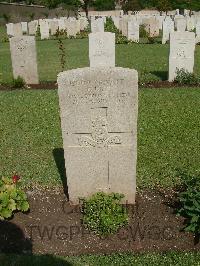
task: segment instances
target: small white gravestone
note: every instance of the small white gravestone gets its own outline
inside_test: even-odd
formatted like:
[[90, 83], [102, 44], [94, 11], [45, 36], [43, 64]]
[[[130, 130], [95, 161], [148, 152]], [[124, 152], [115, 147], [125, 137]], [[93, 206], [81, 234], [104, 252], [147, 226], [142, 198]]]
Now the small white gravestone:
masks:
[[185, 32], [186, 28], [187, 25], [186, 20], [185, 18], [178, 18], [176, 21], [176, 27], [178, 32]]
[[21, 37], [14, 37], [9, 39], [10, 41], [10, 47], [12, 63], [13, 73], [14, 78], [16, 78], [19, 76], [23, 78], [27, 84], [37, 84], [39, 83], [37, 67], [36, 45], [34, 36], [23, 36]]
[[131, 204], [135, 204], [136, 184], [137, 137], [138, 96], [138, 75], [137, 70], [111, 67], [103, 68], [87, 68], [72, 70], [60, 73], [58, 76], [58, 88], [61, 122], [65, 162], [69, 199], [74, 204], [79, 203], [79, 199], [90, 196], [97, 192], [114, 193], [123, 193], [127, 202]]
[[190, 16], [192, 17], [188, 16], [186, 21], [187, 23], [187, 31], [193, 31], [195, 28], [195, 21], [194, 16]]
[[6, 23], [7, 33], [8, 37], [10, 37], [14, 36], [14, 29], [13, 25], [15, 24], [12, 23], [8, 23], [7, 25]]
[[63, 31], [66, 30], [66, 22], [67, 18], [63, 17], [64, 18], [60, 18], [58, 21], [58, 23], [59, 31]]
[[55, 35], [57, 32], [59, 28], [59, 24], [58, 20], [52, 20], [49, 22], [49, 26], [51, 35]]
[[[67, 34], [70, 38], [70, 36], [72, 37], [76, 37], [77, 32], [78, 34], [78, 29], [77, 20], [72, 20], [68, 21], [67, 31]], [[80, 30], [80, 27], [79, 28]]]
[[166, 18], [168, 19], [164, 20], [163, 25], [163, 31], [162, 44], [164, 44], [168, 41], [169, 41], [170, 34], [173, 32], [174, 32], [174, 21], [171, 20], [171, 18]]
[[200, 20], [198, 20], [196, 24], [196, 43], [200, 43]]
[[29, 35], [36, 35], [37, 30], [38, 26], [38, 22], [39, 21], [35, 20], [28, 23], [28, 29]]
[[104, 32], [104, 22], [103, 18], [99, 18], [95, 20], [91, 20], [91, 32], [93, 33], [100, 32]]
[[22, 28], [22, 27], [21, 23], [16, 23], [14, 24], [13, 25], [13, 32], [15, 37], [18, 37], [23, 35]]
[[114, 24], [117, 29], [119, 29], [119, 21], [120, 17], [114, 16], [112, 16], [112, 19]]
[[195, 41], [195, 33], [191, 32], [175, 32], [170, 34], [170, 45], [169, 66], [169, 81], [174, 81], [175, 78], [177, 74], [177, 71], [183, 69], [191, 73], [193, 72], [194, 62]]
[[129, 21], [128, 24], [128, 40], [135, 42], [137, 42], [138, 44], [139, 40], [139, 25], [134, 21]]
[[81, 17], [79, 18], [80, 24], [80, 31], [83, 31], [88, 27], [89, 23], [86, 17]]
[[153, 17], [152, 18], [146, 19], [144, 25], [145, 25], [145, 29], [149, 35], [151, 37], [155, 37], [159, 36], [159, 20], [158, 20]]
[[106, 32], [99, 32], [97, 33], [93, 33], [89, 34], [89, 51], [90, 67], [107, 66], [114, 67], [115, 65], [115, 35], [114, 33]]
[[47, 20], [42, 20], [42, 19], [39, 21], [40, 27], [41, 40], [45, 39], [49, 39], [49, 24]]
[[28, 32], [28, 23], [26, 22], [21, 22], [22, 32], [23, 34], [27, 34]]

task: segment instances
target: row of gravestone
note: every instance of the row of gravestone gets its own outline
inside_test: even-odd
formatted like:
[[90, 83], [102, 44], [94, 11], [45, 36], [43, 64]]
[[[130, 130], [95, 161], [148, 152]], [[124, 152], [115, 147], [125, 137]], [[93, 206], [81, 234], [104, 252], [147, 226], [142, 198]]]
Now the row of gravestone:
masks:
[[[169, 35], [176, 30], [181, 32], [188, 31], [194, 31], [196, 28], [196, 44], [200, 41], [200, 16], [186, 16], [186, 17], [178, 15], [172, 16], [157, 16], [141, 15], [135, 14], [137, 15], [112, 16], [112, 19], [117, 29], [125, 36], [131, 41], [135, 42], [139, 42], [140, 32], [140, 26], [144, 24], [144, 28], [149, 35], [149, 37], [155, 37], [159, 36], [161, 29], [163, 33], [162, 42], [164, 45], [169, 39]], [[24, 22], [14, 24], [12, 23], [7, 24], [7, 33], [9, 37], [16, 36], [22, 36], [23, 34], [36, 35], [38, 27], [39, 25], [40, 29], [41, 39], [49, 39], [50, 35], [55, 35], [58, 29], [66, 31], [68, 36], [75, 36], [88, 27], [89, 23], [86, 17], [81, 17], [78, 19], [71, 17], [69, 18], [63, 17], [59, 19], [43, 19], [32, 21], [28, 23]], [[104, 32], [104, 26], [106, 22], [106, 16], [100, 17], [90, 16], [91, 24], [91, 33], [100, 32]]]
[[36, 35], [39, 28], [40, 31], [41, 39], [49, 39], [50, 35], [52, 35], [52, 36], [56, 34], [57, 30], [62, 31], [62, 30], [67, 32], [68, 36], [72, 36], [74, 37], [79, 33], [85, 29], [86, 29], [88, 25], [88, 21], [87, 18], [83, 17], [77, 19], [73, 17], [68, 18], [66, 17], [62, 17], [59, 19], [41, 19], [32, 21], [28, 23], [26, 22], [16, 23], [12, 23], [6, 24], [7, 30], [7, 35], [10, 37], [17, 37], [22, 36], [26, 34], [31, 35]]
[[157, 16], [131, 15], [127, 15], [122, 17], [112, 17], [115, 25], [121, 33], [125, 36], [130, 40], [135, 42], [139, 42], [139, 28], [142, 24], [146, 32], [148, 33], [149, 37], [156, 37], [160, 35], [160, 30], [162, 30], [163, 35], [162, 39], [162, 43], [165, 44], [169, 39], [169, 35], [176, 30], [177, 32], [194, 31], [196, 28], [196, 43], [200, 42], [200, 16], [187, 16], [185, 17], [180, 15], [172, 16]]
[[[89, 196], [97, 191], [123, 193], [127, 202], [131, 204], [135, 202], [136, 186], [137, 135], [138, 95], [138, 74], [136, 70], [115, 67], [115, 34], [107, 32], [100, 32], [89, 34], [89, 47], [90, 67], [63, 72], [58, 75], [58, 88], [65, 162], [69, 199], [74, 203], [78, 203], [81, 198]], [[11, 53], [14, 75], [20, 76], [34, 83], [38, 82], [37, 66], [35, 40], [35, 36], [24, 36], [10, 38]], [[194, 63], [195, 34], [190, 32], [175, 32], [171, 34], [169, 71], [170, 79], [173, 79], [177, 68], [183, 67], [192, 71]]]
[[[12, 63], [13, 73], [14, 78], [17, 78], [19, 76], [23, 78], [27, 84], [38, 84], [39, 82], [37, 67], [36, 45], [34, 36], [24, 36], [20, 37], [14, 37], [10, 38], [10, 47]], [[193, 72], [194, 62], [195, 40], [195, 34], [192, 32], [174, 32], [170, 34], [170, 44], [169, 67], [169, 81], [173, 81], [176, 77], [177, 71], [183, 69], [190, 72]], [[111, 67], [115, 66], [115, 34], [108, 32], [98, 32], [89, 34], [89, 51], [90, 67], [95, 67], [99, 66], [106, 67]]]

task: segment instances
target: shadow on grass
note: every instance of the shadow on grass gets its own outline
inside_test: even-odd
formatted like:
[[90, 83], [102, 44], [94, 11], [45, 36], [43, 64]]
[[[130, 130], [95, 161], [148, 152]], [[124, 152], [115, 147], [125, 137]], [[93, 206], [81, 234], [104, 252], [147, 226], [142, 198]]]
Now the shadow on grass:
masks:
[[15, 265], [26, 266], [72, 266], [76, 264], [69, 262], [65, 259], [51, 255], [20, 255], [22, 256], [11, 254], [13, 255], [0, 254], [0, 265], [5, 266], [11, 266]]
[[158, 77], [163, 81], [167, 81], [168, 79], [168, 72], [166, 71], [154, 71], [150, 72], [150, 73]]
[[66, 172], [65, 167], [64, 150], [63, 148], [57, 148], [53, 150], [53, 154], [55, 162], [57, 167], [62, 181], [64, 193], [67, 197], [69, 199], [68, 191], [67, 180]]
[[13, 223], [6, 221], [0, 221], [0, 253], [9, 254], [13, 253], [16, 254], [23, 254], [27, 253], [31, 254], [32, 252], [32, 243], [30, 239], [26, 238], [23, 232], [18, 226]]

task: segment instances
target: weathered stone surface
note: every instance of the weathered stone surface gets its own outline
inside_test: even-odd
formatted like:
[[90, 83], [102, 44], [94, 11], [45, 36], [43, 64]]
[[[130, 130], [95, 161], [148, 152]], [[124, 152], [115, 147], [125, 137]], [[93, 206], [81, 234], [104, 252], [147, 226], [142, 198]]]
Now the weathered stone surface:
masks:
[[26, 22], [21, 22], [22, 32], [23, 34], [27, 34], [28, 32], [28, 23]]
[[7, 35], [10, 37], [14, 36], [14, 30], [13, 23], [8, 23], [7, 25], [6, 23]]
[[174, 32], [174, 22], [170, 19], [172, 18], [166, 18], [166, 20], [164, 20], [163, 25], [163, 31], [162, 44], [164, 44], [168, 41], [169, 41], [170, 34], [173, 32]]
[[186, 24], [186, 19], [184, 18], [178, 18], [176, 21], [176, 28], [178, 32], [183, 32], [186, 30], [187, 22]]
[[68, 36], [71, 36], [76, 37], [77, 33], [81, 32], [80, 31], [80, 22], [79, 22], [76, 20], [68, 20], [67, 33]]
[[42, 19], [39, 21], [40, 27], [41, 40], [45, 39], [49, 39], [49, 25], [48, 21], [44, 19], [44, 20]]
[[104, 32], [104, 20], [103, 18], [99, 18], [95, 20], [93, 18], [91, 21], [91, 32], [93, 33], [100, 32]]
[[154, 18], [148, 18], [150, 19], [146, 19], [144, 23], [145, 27], [145, 29], [149, 35], [150, 37], [154, 37], [159, 36], [159, 20], [157, 20]]
[[58, 29], [60, 30], [59, 25], [59, 24], [58, 20], [54, 20], [56, 19], [52, 20], [49, 22], [49, 26], [51, 35], [55, 35]]
[[196, 27], [196, 43], [200, 43], [200, 19], [198, 22], [197, 20]]
[[184, 69], [184, 70], [192, 73], [193, 72], [194, 62], [195, 40], [195, 34], [192, 32], [175, 32], [170, 34], [170, 46], [169, 67], [169, 81], [173, 81], [175, 78], [177, 74], [177, 70], [179, 70]]
[[28, 27], [29, 35], [36, 35], [37, 30], [38, 26], [38, 22], [39, 21], [36, 20], [32, 21], [28, 23]]
[[114, 33], [106, 32], [100, 32], [96, 33], [93, 33], [89, 34], [89, 51], [90, 67], [105, 66], [115, 67], [115, 35]]
[[37, 63], [36, 50], [35, 37], [33, 36], [24, 36], [20, 37], [16, 37], [10, 38], [10, 47], [12, 63], [13, 73], [14, 78], [16, 78], [19, 76], [23, 78], [27, 84], [38, 84], [39, 82], [38, 78]]
[[139, 25], [134, 21], [129, 21], [128, 24], [128, 40], [130, 40], [134, 42], [137, 42], [138, 44], [139, 40]]
[[14, 23], [13, 26], [13, 32], [15, 37], [22, 36], [23, 34], [22, 30], [22, 26], [21, 23]]
[[135, 203], [136, 181], [137, 136], [138, 93], [138, 75], [137, 71], [131, 69], [115, 68], [83, 68], [60, 73], [58, 76], [58, 88], [61, 116], [61, 121], [64, 151], [69, 198], [74, 203], [78, 203], [79, 199], [88, 196], [99, 191], [124, 193], [126, 200], [130, 203]]

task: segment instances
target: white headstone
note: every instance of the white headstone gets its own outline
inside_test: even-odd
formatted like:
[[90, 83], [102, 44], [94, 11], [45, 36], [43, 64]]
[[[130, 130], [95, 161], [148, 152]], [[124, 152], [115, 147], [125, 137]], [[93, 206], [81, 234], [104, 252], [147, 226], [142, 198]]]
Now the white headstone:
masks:
[[200, 19], [198, 22], [197, 20], [196, 27], [196, 43], [200, 43]]
[[24, 35], [23, 34], [22, 30], [22, 26], [21, 23], [15, 23], [14, 25], [13, 23], [13, 28], [14, 36], [17, 37]]
[[37, 30], [38, 26], [38, 22], [39, 21], [35, 20], [28, 23], [28, 29], [29, 35], [36, 35]]
[[186, 24], [186, 19], [184, 18], [180, 18], [176, 20], [176, 27], [178, 32], [184, 32], [186, 30], [187, 22]]
[[90, 67], [96, 67], [103, 66], [101, 67], [107, 66], [114, 67], [115, 65], [115, 35], [114, 33], [106, 32], [100, 32], [96, 33], [93, 33], [89, 34], [89, 51]]
[[103, 18], [99, 18], [95, 20], [91, 20], [91, 32], [93, 33], [100, 32], [104, 32], [104, 22]]
[[174, 32], [174, 22], [170, 19], [172, 18], [166, 18], [168, 19], [164, 20], [163, 25], [163, 31], [162, 44], [164, 44], [168, 41], [169, 41], [170, 34], [173, 32]]
[[23, 78], [27, 84], [37, 84], [39, 83], [37, 67], [37, 61], [36, 48], [35, 37], [33, 36], [24, 36], [20, 37], [16, 37], [10, 38], [10, 47], [12, 63], [13, 73], [14, 78], [16, 78], [19, 76]]
[[128, 24], [128, 40], [135, 42], [137, 42], [138, 44], [139, 40], [139, 25], [133, 21], [129, 21]]
[[13, 25], [15, 25], [13, 23], [10, 23], [6, 24], [7, 31], [7, 35], [10, 37], [14, 36], [14, 29]]
[[47, 20], [41, 20], [39, 21], [40, 27], [41, 40], [45, 39], [49, 39], [49, 24]]
[[175, 32], [170, 34], [170, 45], [169, 66], [169, 81], [173, 81], [175, 78], [177, 74], [177, 70], [179, 70], [183, 69], [191, 73], [193, 72], [194, 62], [195, 41], [195, 33], [191, 32]]
[[131, 204], [135, 204], [136, 184], [137, 137], [138, 96], [138, 72], [132, 69], [104, 67], [106, 68], [88, 68], [78, 69], [60, 73], [58, 76], [58, 89], [62, 132], [67, 180], [69, 199], [74, 204], [79, 203], [79, 199], [90, 196], [97, 192], [114, 193], [123, 193], [127, 202]]
[[59, 28], [59, 24], [58, 20], [52, 20], [49, 22], [49, 26], [51, 34], [51, 35], [55, 35], [57, 32]]
[[21, 22], [21, 25], [23, 34], [27, 34], [28, 32], [28, 23], [26, 22]]

